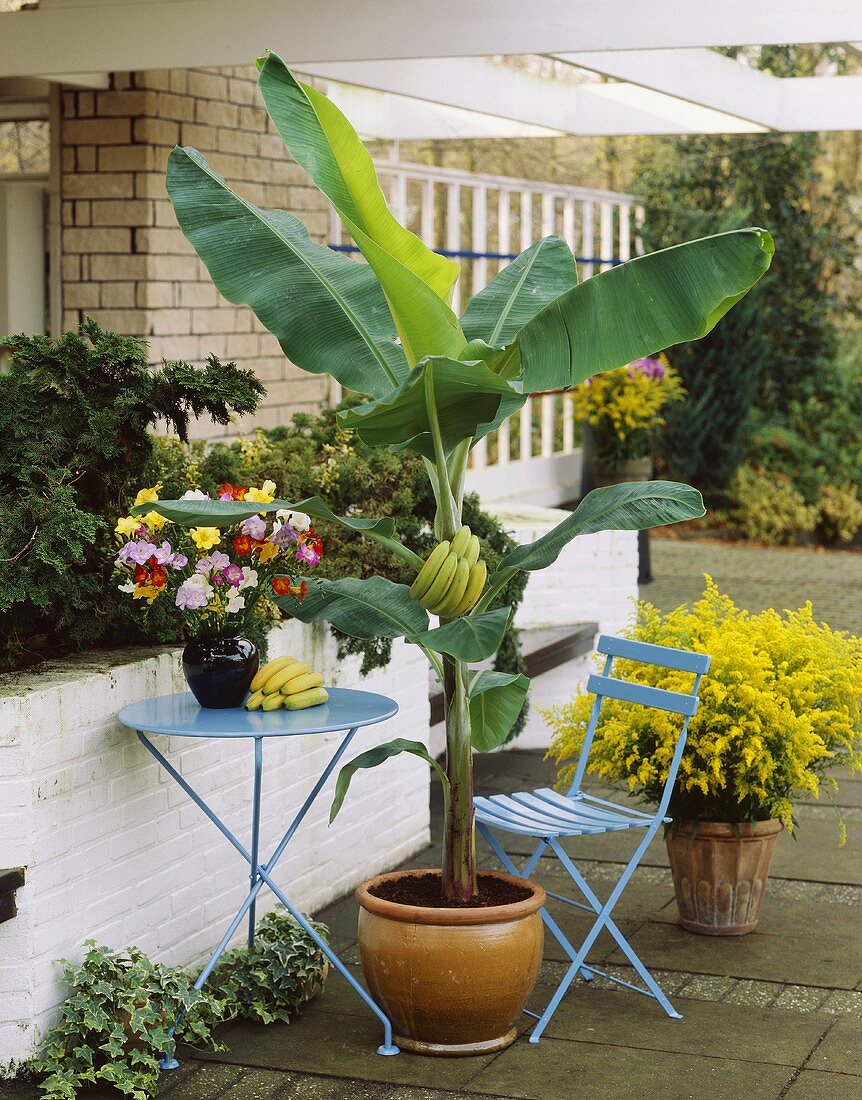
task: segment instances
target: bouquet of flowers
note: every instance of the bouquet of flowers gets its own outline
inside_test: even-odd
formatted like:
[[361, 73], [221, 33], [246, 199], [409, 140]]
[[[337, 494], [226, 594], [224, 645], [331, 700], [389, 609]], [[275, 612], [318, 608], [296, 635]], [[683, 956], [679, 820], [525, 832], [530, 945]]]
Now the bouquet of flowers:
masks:
[[[115, 561], [119, 590], [140, 601], [144, 609], [163, 598], [171, 600], [185, 620], [190, 637], [229, 636], [243, 633], [257, 616], [262, 616], [268, 595], [293, 596], [300, 601], [306, 596], [306, 582], [292, 576], [298, 565], [304, 570], [317, 565], [324, 551], [321, 538], [314, 532], [309, 515], [296, 511], [280, 510], [273, 515], [255, 515], [229, 528], [205, 527], [186, 528], [170, 523], [157, 510], [161, 484], [139, 490], [134, 505], [154, 505], [145, 515], [119, 517], [115, 530], [120, 546]], [[216, 499], [268, 503], [275, 499], [275, 483], [267, 480], [260, 488], [222, 484], [216, 492]], [[184, 499], [210, 499], [209, 494], [193, 488], [184, 494]]]
[[653, 431], [664, 423], [661, 412], [670, 401], [682, 400], [686, 395], [678, 374], [665, 359], [643, 358], [626, 366], [591, 377], [572, 391], [572, 400], [575, 416], [589, 424], [594, 436], [597, 458], [605, 466], [614, 467], [624, 462], [649, 456], [651, 452]]

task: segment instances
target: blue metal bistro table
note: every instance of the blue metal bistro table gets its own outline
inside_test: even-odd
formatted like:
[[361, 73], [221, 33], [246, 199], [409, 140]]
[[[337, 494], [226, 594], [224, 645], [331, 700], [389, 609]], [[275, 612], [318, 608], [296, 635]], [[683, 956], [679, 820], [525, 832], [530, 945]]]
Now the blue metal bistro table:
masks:
[[[250, 865], [250, 886], [248, 894], [194, 985], [201, 989], [244, 918], [248, 917], [248, 945], [254, 944], [256, 898], [265, 884], [380, 1020], [384, 1029], [384, 1041], [377, 1052], [382, 1055], [397, 1055], [400, 1049], [393, 1043], [391, 1021], [271, 878], [274, 868], [359, 728], [383, 722], [397, 713], [398, 707], [394, 700], [378, 694], [351, 689], [329, 688], [329, 702], [303, 711], [248, 712], [242, 708], [217, 710], [201, 708], [190, 692], [144, 700], [124, 708], [119, 715], [120, 722], [136, 731], [141, 742]], [[232, 739], [249, 738], [254, 740], [254, 772], [250, 852], [149, 739], [148, 734], [190, 737]], [[298, 737], [343, 731], [344, 737], [268, 860], [260, 863], [259, 844], [264, 739], [275, 737]], [[177, 1060], [165, 1057], [160, 1065], [164, 1069], [177, 1069]]]

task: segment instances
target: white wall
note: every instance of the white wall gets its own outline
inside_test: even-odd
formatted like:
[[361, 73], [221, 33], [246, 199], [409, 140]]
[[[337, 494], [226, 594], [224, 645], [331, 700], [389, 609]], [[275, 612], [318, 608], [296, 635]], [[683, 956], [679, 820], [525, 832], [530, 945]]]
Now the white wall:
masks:
[[[185, 689], [177, 651], [156, 648], [131, 661], [128, 654], [91, 653], [62, 662], [46, 672], [0, 676], [0, 866], [26, 867], [26, 885], [18, 891], [18, 917], [0, 925], [0, 1070], [28, 1057], [61, 998], [56, 958], [79, 958], [85, 937], [116, 948], [134, 944], [166, 963], [198, 964], [208, 956], [247, 892], [248, 865], [139, 743], [134, 733], [116, 722], [117, 711], [135, 700]], [[276, 870], [277, 881], [303, 910], [314, 911], [372, 874], [390, 868], [427, 844], [429, 835], [428, 768], [416, 759], [404, 756], [354, 778], [345, 806], [331, 829], [327, 823], [334, 776], [325, 787]], [[270, 657], [289, 651], [324, 672], [328, 683], [379, 691], [396, 698], [401, 708], [396, 718], [357, 733], [346, 757], [397, 736], [426, 740], [428, 729], [427, 663], [419, 650], [396, 640], [391, 665], [360, 680], [357, 657], [339, 661], [328, 627], [290, 622], [273, 632]], [[249, 829], [253, 742], [154, 737], [154, 741], [246, 845]], [[262, 847], [267, 853], [275, 844], [339, 741], [339, 734], [297, 739], [272, 739], [264, 744]], [[276, 903], [265, 887], [258, 902], [259, 915]]]

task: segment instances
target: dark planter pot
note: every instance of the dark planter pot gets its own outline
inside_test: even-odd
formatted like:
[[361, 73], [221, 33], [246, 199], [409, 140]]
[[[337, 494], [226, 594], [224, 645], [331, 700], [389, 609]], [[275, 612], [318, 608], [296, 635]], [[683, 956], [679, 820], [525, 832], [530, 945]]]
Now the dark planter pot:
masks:
[[186, 645], [182, 656], [183, 670], [190, 689], [201, 706], [210, 709], [224, 709], [242, 706], [251, 683], [259, 668], [259, 656], [257, 648], [253, 642], [242, 636], [195, 639]]
[[627, 482], [644, 482], [650, 480], [652, 476], [652, 456], [645, 456], [640, 458], [627, 460], [613, 466], [606, 466], [598, 460], [594, 460], [594, 473], [596, 486], [601, 487]]

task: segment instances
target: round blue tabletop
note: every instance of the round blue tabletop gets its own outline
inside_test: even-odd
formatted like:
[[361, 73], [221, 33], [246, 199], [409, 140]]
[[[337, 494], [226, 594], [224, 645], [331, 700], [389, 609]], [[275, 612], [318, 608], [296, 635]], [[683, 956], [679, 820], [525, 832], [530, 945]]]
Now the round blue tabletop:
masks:
[[399, 709], [397, 703], [387, 696], [360, 690], [341, 688], [327, 688], [329, 696], [327, 703], [299, 711], [247, 711], [243, 708], [215, 709], [202, 708], [190, 692], [150, 698], [127, 706], [119, 714], [119, 721], [134, 730], [178, 736], [239, 738], [244, 737], [296, 736], [347, 730], [379, 723], [395, 715]]

